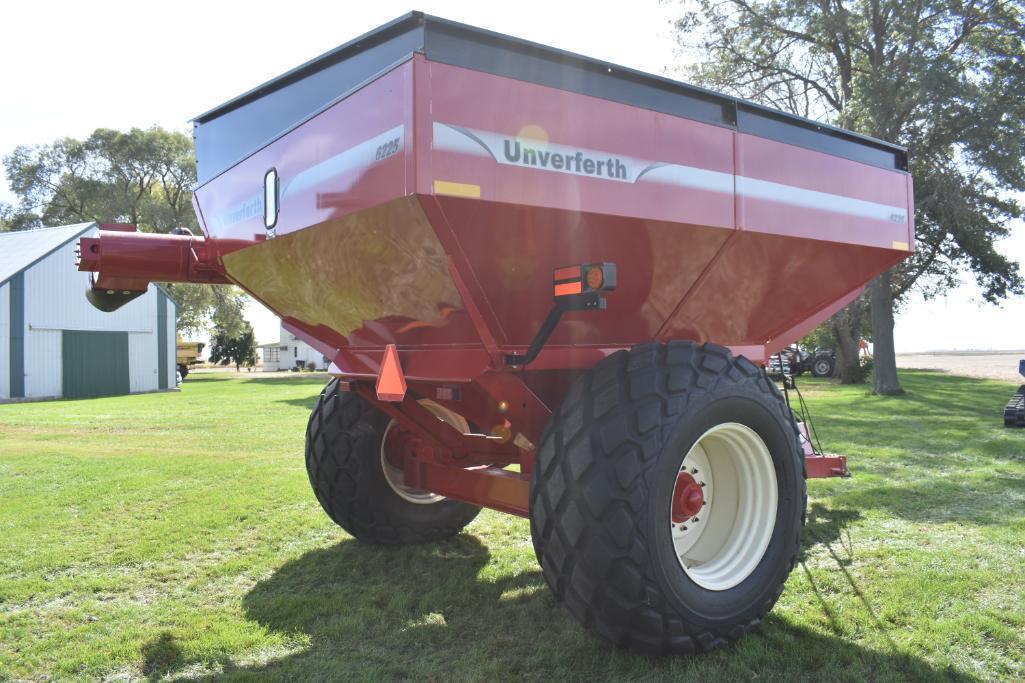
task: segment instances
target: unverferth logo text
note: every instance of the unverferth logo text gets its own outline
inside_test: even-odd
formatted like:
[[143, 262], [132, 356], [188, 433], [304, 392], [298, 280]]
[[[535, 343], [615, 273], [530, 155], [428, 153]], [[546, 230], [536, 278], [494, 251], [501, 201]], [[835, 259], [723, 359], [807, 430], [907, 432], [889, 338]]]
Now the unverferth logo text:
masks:
[[504, 157], [508, 163], [596, 176], [621, 180], [628, 180], [627, 167], [618, 157], [597, 158], [589, 156], [580, 150], [574, 153], [564, 153], [529, 147], [518, 140], [505, 138], [503, 147]]

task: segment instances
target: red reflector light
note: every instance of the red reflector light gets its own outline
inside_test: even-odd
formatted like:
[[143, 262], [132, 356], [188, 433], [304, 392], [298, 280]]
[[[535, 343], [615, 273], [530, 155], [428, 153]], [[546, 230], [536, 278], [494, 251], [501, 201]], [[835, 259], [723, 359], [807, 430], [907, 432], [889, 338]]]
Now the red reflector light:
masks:
[[582, 291], [582, 282], [578, 281], [568, 282], [554, 285], [554, 294], [556, 297], [576, 294], [580, 294]]
[[591, 266], [587, 272], [586, 281], [589, 288], [596, 290], [601, 288], [604, 282], [604, 278], [602, 270], [600, 266]]
[[579, 279], [581, 276], [581, 266], [575, 265], [576, 266], [563, 267], [555, 270], [553, 278], [556, 281], [560, 281], [574, 279]]

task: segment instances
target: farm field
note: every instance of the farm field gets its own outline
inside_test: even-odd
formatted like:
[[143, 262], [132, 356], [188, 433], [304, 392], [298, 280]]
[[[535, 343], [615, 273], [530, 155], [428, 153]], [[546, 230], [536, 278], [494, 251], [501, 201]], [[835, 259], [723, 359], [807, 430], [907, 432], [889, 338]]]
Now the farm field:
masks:
[[901, 373], [908, 395], [890, 400], [871, 396], [866, 387], [840, 387], [819, 379], [800, 382], [825, 447], [851, 457], [852, 480], [811, 481], [803, 555], [776, 607], [760, 631], [717, 653], [693, 658], [653, 660], [611, 649], [582, 630], [551, 598], [535, 562], [527, 521], [485, 510], [459, 537], [434, 545], [389, 549], [359, 545], [328, 520], [310, 491], [302, 458], [305, 422], [326, 375], [195, 374], [176, 393], [0, 406], [0, 680], [203, 680], [612, 680], [904, 681], [1025, 679], [1025, 430], [1004, 430], [1000, 412], [1016, 385], [924, 371]]
[[897, 354], [896, 359], [898, 368], [936, 370], [967, 377], [1002, 380], [1019, 384], [1025, 381], [1018, 372], [1019, 359], [1025, 359], [1025, 350], [995, 352], [939, 352], [904, 354]]

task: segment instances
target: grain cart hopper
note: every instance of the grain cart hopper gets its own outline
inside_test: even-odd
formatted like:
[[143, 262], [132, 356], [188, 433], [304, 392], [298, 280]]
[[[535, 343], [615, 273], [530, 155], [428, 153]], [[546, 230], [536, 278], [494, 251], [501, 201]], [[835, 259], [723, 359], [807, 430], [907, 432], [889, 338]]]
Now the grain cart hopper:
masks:
[[529, 518], [536, 553], [550, 589], [578, 620], [612, 642], [652, 654], [707, 651], [753, 630], [777, 599], [797, 556], [806, 498], [805, 477], [841, 473], [837, 459], [803, 456], [793, 415], [763, 369], [764, 361], [856, 297], [870, 278], [899, 262], [912, 250], [911, 187], [904, 149], [691, 86], [414, 12], [384, 25], [195, 119], [199, 182], [194, 199], [203, 235], [104, 234], [81, 240], [81, 269], [94, 271], [94, 296], [115, 305], [160, 280], [237, 284], [281, 316], [286, 327], [332, 359], [332, 376], [312, 413], [306, 436], [306, 464], [315, 495], [331, 518], [358, 540], [388, 545], [432, 541], [456, 534], [485, 507]]

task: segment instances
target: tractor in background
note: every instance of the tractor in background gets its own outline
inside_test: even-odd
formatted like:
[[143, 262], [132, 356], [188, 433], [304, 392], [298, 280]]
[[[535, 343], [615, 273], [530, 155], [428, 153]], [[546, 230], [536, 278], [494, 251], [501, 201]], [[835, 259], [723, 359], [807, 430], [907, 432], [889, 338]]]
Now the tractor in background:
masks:
[[775, 379], [788, 375], [794, 377], [810, 372], [815, 378], [832, 377], [836, 367], [836, 354], [834, 350], [820, 347], [810, 352], [796, 345], [792, 345], [783, 349], [769, 359], [766, 365], [769, 374]]

